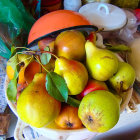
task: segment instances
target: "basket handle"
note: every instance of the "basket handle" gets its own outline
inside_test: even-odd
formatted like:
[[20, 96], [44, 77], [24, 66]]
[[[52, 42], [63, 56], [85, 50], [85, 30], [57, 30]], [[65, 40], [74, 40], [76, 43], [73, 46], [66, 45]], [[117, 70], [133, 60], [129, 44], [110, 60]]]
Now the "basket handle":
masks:
[[29, 125], [25, 123], [18, 118], [18, 119], [14, 133], [14, 136], [15, 140], [25, 140], [24, 136], [23, 138], [23, 133], [22, 133], [25, 127], [29, 126]]

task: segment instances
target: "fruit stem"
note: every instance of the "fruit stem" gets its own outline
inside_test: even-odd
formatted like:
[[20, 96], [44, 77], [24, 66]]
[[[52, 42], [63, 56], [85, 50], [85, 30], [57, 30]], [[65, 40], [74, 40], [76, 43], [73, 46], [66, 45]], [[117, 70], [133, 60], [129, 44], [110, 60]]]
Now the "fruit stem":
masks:
[[31, 50], [31, 49], [24, 47], [17, 47], [14, 49], [22, 49]]
[[23, 54], [32, 55], [36, 54], [36, 52], [31, 50], [26, 51], [18, 52], [16, 53], [18, 54]]
[[39, 59], [35, 56], [34, 56], [39, 63], [45, 71], [49, 72], [50, 71], [46, 69], [42, 64]]
[[[34, 51], [30, 50], [28, 51], [22, 51], [26, 54], [31, 55], [39, 55], [43, 53], [48, 53], [55, 57], [57, 60], [58, 58], [56, 55], [49, 51]], [[19, 53], [20, 53], [20, 52], [19, 51]]]
[[[30, 63], [33, 57], [33, 54], [32, 56], [27, 58], [23, 60], [21, 61], [23, 62], [18, 62], [17, 65], [19, 65], [26, 60], [30, 59], [29, 63]], [[21, 53], [17, 52], [16, 54], [19, 54]], [[18, 55], [17, 55], [17, 59], [18, 59]]]
[[104, 30], [104, 28], [101, 28], [96, 31], [94, 32], [97, 33]]
[[[46, 51], [33, 51], [29, 49], [27, 50], [29, 51], [22, 51], [23, 54], [31, 55], [34, 56], [39, 63], [45, 71], [49, 72], [42, 64], [40, 61], [35, 55], [39, 55], [43, 53], [48, 53], [55, 57], [57, 59], [59, 58], [54, 54], [52, 52]], [[20, 54], [22, 52], [17, 52], [17, 54]], [[21, 47], [21, 48], [25, 48], [26, 47]], [[18, 46], [17, 48], [19, 48]], [[26, 49], [27, 49], [28, 48], [26, 48]]]
[[57, 60], [58, 58], [56, 55], [49, 51], [39, 51], [42, 53], [48, 53], [55, 57]]

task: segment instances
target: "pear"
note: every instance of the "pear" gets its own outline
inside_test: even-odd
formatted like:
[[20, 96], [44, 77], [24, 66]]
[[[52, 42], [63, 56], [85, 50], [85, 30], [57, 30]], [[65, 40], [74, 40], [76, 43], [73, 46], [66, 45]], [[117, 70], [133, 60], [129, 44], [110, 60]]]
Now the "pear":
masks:
[[69, 90], [69, 95], [75, 95], [80, 94], [85, 87], [87, 83], [88, 79], [88, 74], [87, 70], [83, 64], [75, 60], [70, 60], [66, 58], [62, 57], [59, 58], [58, 57], [55, 63], [55, 67], [54, 72], [55, 72], [64, 78], [66, 82], [67, 86]]
[[109, 81], [114, 89], [118, 92], [120, 93], [121, 92], [128, 90], [133, 84], [135, 80], [135, 71], [131, 65], [125, 62], [119, 62], [118, 69], [117, 73], [110, 78]]
[[32, 126], [37, 127], [39, 128], [49, 124], [50, 123], [55, 120], [59, 113], [61, 108], [61, 102], [57, 101], [57, 100], [50, 96], [46, 90], [45, 86], [45, 82], [46, 74], [44, 73], [37, 73], [34, 77], [33, 81], [25, 88], [19, 97], [17, 101], [17, 113], [21, 120]]
[[103, 90], [97, 90], [91, 92], [85, 96], [84, 97], [81, 102], [78, 111], [78, 115], [81, 120], [83, 124], [89, 131], [96, 132], [105, 132], [109, 130], [114, 127], [117, 123], [119, 119], [120, 113], [120, 100], [114, 95], [111, 92]]
[[118, 66], [118, 59], [114, 53], [108, 50], [104, 49], [97, 48], [92, 42], [88, 41], [87, 41], [85, 45], [86, 55], [86, 64], [89, 72], [94, 79], [101, 81], [105, 81], [109, 79], [111, 77], [117, 72]]

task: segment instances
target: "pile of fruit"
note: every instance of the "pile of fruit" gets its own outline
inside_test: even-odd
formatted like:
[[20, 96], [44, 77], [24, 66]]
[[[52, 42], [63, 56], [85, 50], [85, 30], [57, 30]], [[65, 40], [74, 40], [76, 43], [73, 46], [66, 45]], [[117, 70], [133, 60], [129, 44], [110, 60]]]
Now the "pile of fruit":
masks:
[[95, 132], [104, 132], [114, 127], [118, 122], [121, 111], [121, 106], [125, 99], [123, 98], [132, 87], [135, 80], [135, 72], [131, 65], [125, 62], [120, 61], [117, 54], [105, 48], [100, 48], [96, 46], [96, 31], [86, 35], [79, 31], [75, 30], [62, 31], [56, 38], [48, 38], [43, 39], [38, 42], [38, 49], [35, 50], [23, 47], [18, 48], [12, 47], [11, 51], [12, 53], [11, 57], [8, 62], [6, 70], [9, 81], [7, 92], [8, 99], [15, 102], [18, 115], [23, 121], [35, 127], [51, 127], [51, 124], [59, 129], [78, 129], [86, 127], [89, 130]]

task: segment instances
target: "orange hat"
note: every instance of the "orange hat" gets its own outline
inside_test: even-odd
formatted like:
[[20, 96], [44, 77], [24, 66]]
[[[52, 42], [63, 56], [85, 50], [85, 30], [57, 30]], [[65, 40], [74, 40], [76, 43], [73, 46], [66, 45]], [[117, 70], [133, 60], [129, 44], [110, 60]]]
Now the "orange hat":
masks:
[[38, 38], [41, 38], [56, 31], [61, 31], [59, 30], [67, 29], [78, 26], [85, 26], [85, 28], [88, 24], [88, 28], [93, 28], [91, 29], [97, 30], [98, 28], [90, 24], [90, 22], [83, 16], [77, 12], [72, 11], [68, 10], [56, 10], [58, 11], [51, 12], [43, 16], [36, 21], [32, 27], [29, 34], [28, 39], [28, 44], [35, 42], [35, 40], [38, 40]]

